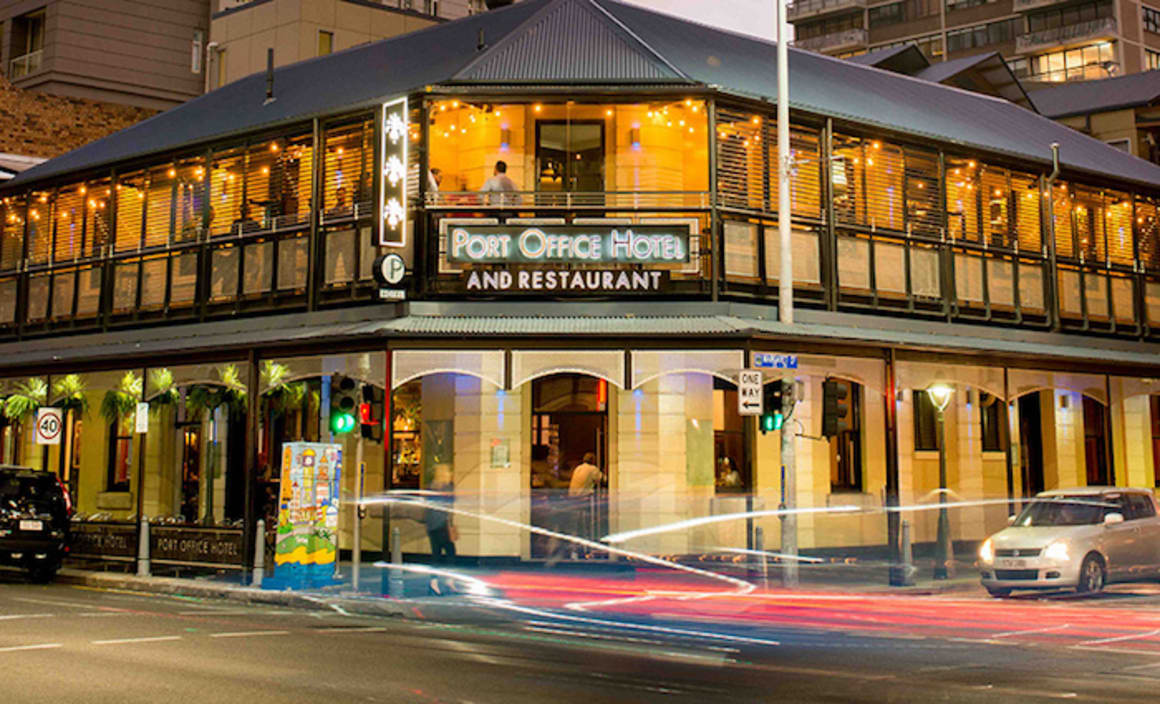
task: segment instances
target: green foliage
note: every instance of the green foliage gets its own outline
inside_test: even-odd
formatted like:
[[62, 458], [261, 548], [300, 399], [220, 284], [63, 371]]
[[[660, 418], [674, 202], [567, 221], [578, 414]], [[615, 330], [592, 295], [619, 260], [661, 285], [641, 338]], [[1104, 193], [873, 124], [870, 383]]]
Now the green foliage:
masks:
[[262, 386], [265, 390], [263, 394], [269, 402], [270, 411], [276, 416], [281, 416], [288, 411], [302, 408], [307, 392], [307, 384], [303, 382], [286, 382], [292, 372], [287, 365], [267, 360], [263, 364], [261, 371]]
[[110, 424], [123, 418], [127, 415], [134, 412], [142, 394], [142, 378], [130, 371], [125, 373], [117, 386], [106, 392], [101, 405], [101, 414]]
[[231, 414], [240, 415], [246, 411], [247, 393], [236, 365], [231, 364], [220, 368], [218, 372], [221, 384], [201, 384], [190, 387], [186, 399], [186, 408], [188, 413], [195, 417], [205, 413], [213, 413], [217, 408], [225, 406]]
[[175, 382], [172, 371], [167, 368], [157, 368], [150, 371], [150, 382], [154, 396], [149, 400], [152, 411], [163, 407], [175, 405], [180, 397], [179, 391]]
[[86, 390], [86, 384], [81, 376], [77, 374], [70, 374], [56, 380], [53, 385], [54, 395], [59, 399], [55, 404], [64, 409], [73, 411], [82, 416], [86, 414], [88, 409], [88, 400], [85, 394]]
[[3, 411], [6, 418], [15, 421], [23, 421], [35, 415], [38, 408], [46, 403], [48, 390], [46, 381], [39, 377], [32, 377], [16, 385], [16, 390], [4, 400]]

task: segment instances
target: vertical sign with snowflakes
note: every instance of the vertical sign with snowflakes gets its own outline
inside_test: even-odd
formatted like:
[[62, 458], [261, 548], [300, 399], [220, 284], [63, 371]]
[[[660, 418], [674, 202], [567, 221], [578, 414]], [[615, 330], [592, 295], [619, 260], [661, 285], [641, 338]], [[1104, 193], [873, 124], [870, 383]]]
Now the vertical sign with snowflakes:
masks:
[[384, 103], [382, 113], [382, 171], [380, 179], [380, 246], [406, 247], [407, 209], [408, 120], [408, 101], [406, 97]]

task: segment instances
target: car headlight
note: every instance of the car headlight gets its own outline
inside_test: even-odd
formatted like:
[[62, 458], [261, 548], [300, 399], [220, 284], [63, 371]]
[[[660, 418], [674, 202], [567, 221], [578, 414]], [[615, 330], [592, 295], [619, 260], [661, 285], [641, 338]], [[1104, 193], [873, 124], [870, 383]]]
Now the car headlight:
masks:
[[982, 562], [987, 563], [991, 563], [994, 558], [994, 552], [992, 539], [988, 537], [981, 545], [979, 549], [979, 557]]
[[1043, 552], [1043, 556], [1048, 559], [1064, 562], [1069, 560], [1068, 544], [1064, 541], [1055, 541], [1047, 546]]

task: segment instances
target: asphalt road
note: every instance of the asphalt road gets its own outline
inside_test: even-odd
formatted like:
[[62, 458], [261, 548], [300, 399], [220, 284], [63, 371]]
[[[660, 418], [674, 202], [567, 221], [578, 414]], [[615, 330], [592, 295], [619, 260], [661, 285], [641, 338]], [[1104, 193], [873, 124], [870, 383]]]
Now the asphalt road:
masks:
[[[1006, 630], [969, 638], [893, 630], [879, 635], [818, 624], [770, 624], [731, 635], [694, 620], [682, 623], [669, 615], [650, 626], [605, 622], [602, 617], [512, 613], [519, 618], [500, 623], [442, 624], [424, 621], [421, 601], [411, 620], [350, 616], [323, 605], [315, 612], [157, 595], [95, 590], [61, 584], [45, 586], [27, 584], [17, 573], [0, 572], [0, 702], [312, 702], [516, 703], [689, 701], [694, 702], [957, 702], [1036, 701], [1154, 702], [1160, 685], [1160, 630], [1134, 630], [1126, 640], [1086, 628], [1080, 642], [1043, 640], [1052, 630], [1035, 633]], [[1096, 620], [1133, 613], [1100, 605], [1068, 605], [1068, 628], [1090, 613]], [[915, 596], [896, 602], [925, 608], [972, 610], [971, 600]], [[1022, 602], [1019, 608], [1043, 608], [1043, 629], [1057, 627], [1057, 602]], [[840, 600], [828, 608], [843, 610]]]

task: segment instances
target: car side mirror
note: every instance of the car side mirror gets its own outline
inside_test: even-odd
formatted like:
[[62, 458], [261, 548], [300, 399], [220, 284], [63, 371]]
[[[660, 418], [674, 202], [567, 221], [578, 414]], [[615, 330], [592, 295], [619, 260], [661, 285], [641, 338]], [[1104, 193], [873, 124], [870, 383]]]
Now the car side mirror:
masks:
[[1104, 520], [1104, 525], [1109, 526], [1125, 522], [1123, 514], [1116, 512], [1112, 512], [1105, 515]]
[[1017, 517], [1016, 515], [1009, 515], [1006, 520], [1007, 525], [1010, 526], [1014, 525], [1015, 521]]

